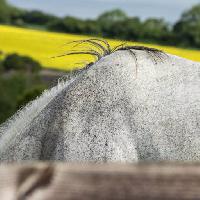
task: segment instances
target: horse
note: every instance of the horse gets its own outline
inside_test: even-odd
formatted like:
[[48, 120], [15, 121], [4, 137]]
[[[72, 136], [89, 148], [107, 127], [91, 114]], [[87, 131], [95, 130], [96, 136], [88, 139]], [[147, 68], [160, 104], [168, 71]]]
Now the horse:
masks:
[[[92, 63], [72, 76], [67, 80], [60, 80], [56, 86], [46, 91], [39, 97], [20, 110], [0, 127], [0, 162], [50, 161], [84, 162], [113, 162], [132, 163], [144, 161], [200, 161], [200, 63], [191, 61], [150, 48], [134, 46], [119, 46], [112, 51], [105, 42], [99, 45], [97, 41], [91, 39], [90, 44], [97, 45], [98, 49], [102, 46], [103, 55], [99, 56], [94, 50], [80, 53], [90, 53], [98, 58], [97, 62]], [[68, 55], [75, 53], [71, 51]]]

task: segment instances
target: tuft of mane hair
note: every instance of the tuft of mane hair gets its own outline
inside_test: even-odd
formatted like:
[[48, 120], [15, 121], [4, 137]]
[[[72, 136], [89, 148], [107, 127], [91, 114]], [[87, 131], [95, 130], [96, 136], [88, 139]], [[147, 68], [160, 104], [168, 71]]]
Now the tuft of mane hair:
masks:
[[[125, 44], [127, 43], [123, 43], [113, 48], [111, 46], [107, 41], [102, 39], [92, 38], [93, 39], [78, 40], [63, 44], [66, 45], [72, 45], [72, 50], [66, 52], [60, 55], [54, 56], [53, 58], [68, 56], [75, 55], [90, 55], [94, 57], [95, 58], [95, 62], [92, 62], [85, 64], [84, 68], [87, 68], [94, 64], [94, 63], [100, 60], [104, 57], [113, 53], [117, 51], [125, 51], [123, 50], [129, 51], [132, 56], [133, 56], [135, 60], [136, 66], [138, 66], [138, 61], [136, 51], [145, 51], [153, 61], [155, 65], [156, 64], [160, 63], [158, 62], [163, 62], [165, 59], [166, 54], [162, 51], [158, 49], [146, 47], [147, 46], [130, 46]], [[82, 49], [81, 46], [86, 48]], [[85, 63], [87, 62], [82, 62]]]

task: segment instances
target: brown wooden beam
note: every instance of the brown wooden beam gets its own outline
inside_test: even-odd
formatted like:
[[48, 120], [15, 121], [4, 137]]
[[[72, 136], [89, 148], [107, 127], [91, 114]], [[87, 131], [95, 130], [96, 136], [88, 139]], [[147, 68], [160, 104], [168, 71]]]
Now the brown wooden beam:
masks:
[[122, 200], [126, 199], [144, 200], [161, 199], [171, 200], [178, 199], [176, 200], [200, 199], [200, 164], [181, 163], [175, 164], [159, 163], [155, 164], [145, 163], [137, 164], [133, 165], [129, 164], [107, 164], [103, 165], [93, 164], [88, 165], [78, 164], [69, 164], [33, 163], [35, 164], [15, 165], [2, 165], [0, 168], [0, 200], [27, 200], [105, 200]]

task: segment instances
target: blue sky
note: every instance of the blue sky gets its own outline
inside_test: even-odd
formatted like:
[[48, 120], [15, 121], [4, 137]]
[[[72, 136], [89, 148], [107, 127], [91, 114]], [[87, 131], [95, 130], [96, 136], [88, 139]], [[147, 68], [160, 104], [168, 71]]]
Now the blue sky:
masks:
[[149, 17], [165, 18], [168, 22], [175, 22], [180, 16], [183, 11], [191, 7], [195, 4], [200, 3], [200, 0], [142, 0], [8, 0], [9, 2], [21, 7], [31, 9], [39, 9], [60, 16], [68, 15], [75, 16], [83, 18], [95, 18], [101, 13], [106, 10], [110, 10], [116, 8], [120, 8], [127, 12], [131, 16], [138, 16], [142, 19], [145, 19]]

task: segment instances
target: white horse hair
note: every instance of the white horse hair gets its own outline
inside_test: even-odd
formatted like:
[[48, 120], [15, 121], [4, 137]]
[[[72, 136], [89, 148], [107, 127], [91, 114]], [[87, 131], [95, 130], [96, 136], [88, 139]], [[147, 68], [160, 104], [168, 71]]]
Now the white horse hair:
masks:
[[9, 120], [0, 127], [0, 158], [1, 162], [6, 162], [32, 160], [57, 160], [79, 162], [135, 162], [147, 160], [172, 160], [193, 161], [200, 160], [200, 64], [171, 55], [166, 55], [166, 59], [161, 59], [160, 55], [154, 60], [150, 59], [153, 55], [147, 51], [141, 49], [121, 48], [122, 49], [112, 53], [106, 52], [99, 61], [85, 69], [69, 80], [59, 82], [57, 86], [45, 92], [38, 98], [19, 111]]

